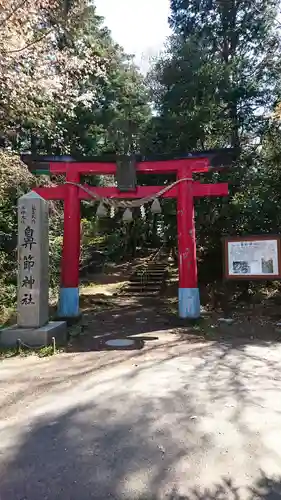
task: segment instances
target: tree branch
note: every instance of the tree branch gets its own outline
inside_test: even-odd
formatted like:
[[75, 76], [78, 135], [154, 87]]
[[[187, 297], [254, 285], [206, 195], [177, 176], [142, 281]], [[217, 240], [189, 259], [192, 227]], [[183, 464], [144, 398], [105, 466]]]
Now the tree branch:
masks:
[[0, 22], [0, 27], [6, 24], [8, 21], [20, 8], [24, 6], [27, 1], [28, 0], [23, 0], [17, 4], [7, 16], [5, 19]]
[[45, 38], [55, 29], [53, 28], [52, 28], [46, 32], [40, 37], [35, 40], [34, 40], [23, 47], [21, 48], [9, 51], [6, 53], [9, 54], [18, 53], [23, 51], [42, 41]]

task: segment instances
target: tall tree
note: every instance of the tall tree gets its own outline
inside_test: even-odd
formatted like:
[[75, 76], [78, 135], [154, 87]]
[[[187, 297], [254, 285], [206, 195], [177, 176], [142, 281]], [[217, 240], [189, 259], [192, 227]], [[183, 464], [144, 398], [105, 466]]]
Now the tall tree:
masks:
[[280, 0], [258, 0], [254, 2], [250, 0], [171, 0], [171, 11], [170, 24], [174, 32], [179, 38], [182, 45], [188, 43], [192, 40], [202, 49], [207, 50], [212, 58], [213, 64], [219, 64], [220, 76], [217, 87], [217, 91], [224, 110], [223, 116], [229, 125], [229, 140], [232, 146], [239, 147], [245, 134], [251, 133], [258, 133], [264, 109], [268, 109], [273, 103], [279, 93], [280, 81], [280, 39], [277, 27], [277, 16], [280, 5]]
[[119, 46], [113, 42], [109, 32], [103, 25], [103, 19], [97, 15], [93, 3], [87, 0], [41, 0], [35, 3], [30, 0], [19, 2], [8, 0], [2, 7], [0, 22], [3, 28], [0, 36], [1, 72], [0, 81], [1, 119], [2, 135], [9, 138], [16, 132], [19, 140], [18, 147], [25, 149], [30, 147], [30, 140], [33, 139], [33, 147], [44, 152], [97, 152], [120, 143], [120, 129], [130, 122], [130, 128], [135, 131], [149, 113], [146, 92], [141, 76]]
[[[219, 262], [220, 236], [225, 233], [252, 232], [269, 232], [274, 206], [270, 200], [270, 157], [280, 139], [280, 128], [270, 126], [272, 109], [280, 96], [280, 54], [280, 28], [278, 20], [280, 0], [171, 0], [170, 24], [172, 32], [166, 51], [156, 63], [149, 77], [150, 92], [155, 103], [156, 115], [151, 122], [148, 131], [148, 144], [144, 145], [149, 151], [184, 152], [194, 149], [232, 146], [242, 148], [240, 159], [234, 169], [216, 176], [216, 180], [226, 180], [230, 182], [230, 196], [226, 201], [201, 199], [196, 206], [197, 236], [201, 258], [212, 255], [212, 259]], [[270, 139], [269, 129], [274, 131], [274, 148]], [[279, 198], [276, 185], [275, 203]], [[176, 226], [174, 218], [169, 224]], [[205, 259], [209, 270], [210, 261]]]

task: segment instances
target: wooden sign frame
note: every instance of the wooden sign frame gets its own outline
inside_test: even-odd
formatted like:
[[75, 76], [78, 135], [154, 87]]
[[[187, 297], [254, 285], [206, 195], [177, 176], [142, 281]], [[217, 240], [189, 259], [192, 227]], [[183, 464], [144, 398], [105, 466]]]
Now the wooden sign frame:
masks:
[[[223, 237], [223, 252], [224, 278], [228, 280], [267, 280], [265, 281], [273, 280], [277, 280], [281, 279], [281, 235], [249, 235], [251, 236]], [[275, 261], [275, 265], [277, 265], [277, 272], [267, 273], [254, 273], [252, 274], [248, 272], [242, 273], [237, 272], [237, 274], [230, 272], [229, 252], [229, 248], [232, 243], [244, 243], [250, 245], [245, 245], [245, 250], [253, 245], [253, 243], [265, 242], [267, 241], [276, 242], [276, 247], [277, 253]], [[247, 261], [238, 261], [237, 264], [241, 266], [243, 264], [247, 266]], [[273, 259], [269, 259], [272, 261], [272, 265], [274, 266]], [[268, 262], [265, 261], [265, 264], [268, 264]], [[240, 246], [243, 248], [243, 245]], [[261, 262], [261, 266], [263, 265]], [[248, 265], [249, 268], [249, 262]]]

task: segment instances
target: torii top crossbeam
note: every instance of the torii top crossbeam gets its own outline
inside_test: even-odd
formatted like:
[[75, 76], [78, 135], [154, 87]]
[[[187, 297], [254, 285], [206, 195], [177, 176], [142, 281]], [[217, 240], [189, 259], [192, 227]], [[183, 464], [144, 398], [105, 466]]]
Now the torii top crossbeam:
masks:
[[[111, 198], [132, 199], [155, 195], [163, 188], [159, 186], [136, 186], [126, 192], [117, 187], [97, 188], [80, 184], [80, 176], [84, 174], [109, 175], [117, 173], [117, 165], [120, 157], [109, 155], [101, 157], [84, 158], [64, 156], [34, 156], [25, 154], [21, 157], [33, 174], [65, 174], [67, 184], [51, 187], [34, 188], [34, 190], [44, 198], [48, 200], [64, 200], [64, 228], [59, 315], [63, 317], [71, 317], [79, 315], [79, 267], [80, 245], [80, 200], [91, 198], [89, 191], [103, 198]], [[176, 174], [178, 183], [170, 188], [163, 196], [177, 198], [178, 246], [179, 252], [179, 313], [181, 317], [197, 318], [200, 314], [200, 304], [197, 280], [196, 251], [196, 242], [194, 220], [194, 197], [213, 196], [224, 196], [228, 194], [228, 187], [227, 183], [211, 184], [203, 184], [191, 178], [194, 173], [204, 173], [230, 165], [238, 155], [234, 149], [222, 149], [191, 153], [178, 157], [165, 155], [150, 157], [134, 156], [136, 174]], [[88, 193], [83, 190], [83, 186], [87, 188]]]
[[[184, 155], [162, 155], [144, 156], [138, 154], [134, 155], [138, 173], [149, 173], [168, 174], [177, 172], [188, 160], [189, 168], [193, 171], [199, 173], [207, 172], [211, 169], [217, 169], [231, 165], [233, 161], [237, 158], [237, 151], [231, 148], [225, 148], [221, 149], [209, 150], [188, 153]], [[61, 174], [70, 169], [78, 173], [83, 174], [87, 173], [107, 175], [116, 173], [116, 163], [121, 156], [108, 154], [109, 155], [87, 157], [76, 155], [72, 156], [66, 155], [42, 155], [22, 154], [21, 158], [28, 167], [31, 172], [35, 174]]]

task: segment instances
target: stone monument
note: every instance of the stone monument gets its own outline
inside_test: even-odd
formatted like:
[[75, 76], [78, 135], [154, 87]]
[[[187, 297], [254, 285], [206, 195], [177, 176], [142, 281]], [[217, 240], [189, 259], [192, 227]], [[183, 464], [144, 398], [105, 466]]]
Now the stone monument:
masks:
[[49, 230], [48, 203], [39, 195], [32, 191], [18, 199], [18, 288], [17, 311], [17, 325], [3, 329], [0, 333], [0, 346], [15, 346], [18, 340], [29, 346], [47, 345], [51, 343], [53, 336], [60, 345], [66, 341], [67, 333], [66, 321], [49, 321]]

